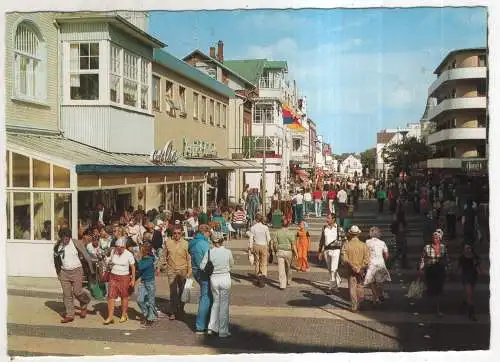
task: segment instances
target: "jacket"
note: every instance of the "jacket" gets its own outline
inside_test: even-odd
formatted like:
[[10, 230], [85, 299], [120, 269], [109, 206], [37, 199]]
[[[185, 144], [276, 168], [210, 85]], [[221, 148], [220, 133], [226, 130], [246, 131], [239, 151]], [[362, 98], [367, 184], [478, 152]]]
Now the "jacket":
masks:
[[155, 271], [154, 265], [155, 259], [153, 256], [146, 256], [139, 260], [137, 264], [138, 266], [138, 271], [137, 276], [144, 281], [151, 281], [155, 279], [155, 275], [154, 271]]
[[[92, 259], [88, 252], [81, 241], [72, 239], [71, 242], [73, 242], [78, 253], [80, 261], [81, 261], [84, 273], [88, 278], [94, 274], [94, 268]], [[62, 260], [61, 255], [57, 252], [63, 240], [59, 240], [55, 245], [53, 249], [54, 255], [54, 263], [57, 275], [59, 275], [61, 271], [62, 267]]]
[[200, 265], [202, 261], [204, 256], [208, 251], [210, 247], [209, 240], [201, 233], [197, 233], [193, 239], [189, 241], [189, 245], [188, 250], [191, 257], [191, 261], [193, 273], [200, 270]]
[[360, 241], [357, 237], [353, 237], [342, 249], [342, 258], [343, 262], [351, 266], [352, 272], [356, 273], [361, 270], [362, 270], [368, 266], [370, 259], [370, 252], [366, 244]]

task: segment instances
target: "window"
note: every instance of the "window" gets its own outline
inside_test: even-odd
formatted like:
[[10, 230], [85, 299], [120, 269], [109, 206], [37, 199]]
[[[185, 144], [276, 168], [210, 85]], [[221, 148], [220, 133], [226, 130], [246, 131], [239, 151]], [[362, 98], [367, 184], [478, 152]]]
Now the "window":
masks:
[[43, 43], [35, 30], [28, 23], [22, 23], [17, 27], [14, 42], [14, 96], [39, 100], [45, 100], [46, 96], [46, 84], [44, 68], [46, 60], [44, 43]]
[[149, 110], [149, 63], [143, 59], [141, 59], [141, 72], [140, 76], [141, 86], [141, 109], [145, 110]]
[[179, 106], [181, 114], [186, 115], [186, 89], [183, 87], [179, 86]]
[[227, 107], [228, 106], [224, 105], [222, 107], [222, 127], [225, 128], [227, 127]]
[[33, 195], [33, 215], [34, 237], [35, 240], [52, 240], [51, 231], [52, 220], [51, 219], [51, 192], [34, 192]]
[[31, 240], [31, 234], [31, 194], [28, 192], [14, 192], [13, 197], [13, 201], [14, 233], [14, 239]]
[[259, 104], [255, 106], [254, 117], [254, 123], [273, 123], [273, 105], [271, 104]]
[[36, 159], [32, 160], [33, 187], [38, 188], [50, 188], [50, 164]]
[[121, 61], [121, 49], [111, 44], [110, 65], [110, 99], [112, 102], [119, 103], [121, 102], [120, 97], [121, 99], [121, 65], [120, 67]]
[[214, 125], [214, 100], [210, 100], [209, 113], [209, 117], [210, 125]]
[[220, 103], [218, 103], [216, 104], [215, 115], [215, 121], [217, 126], [220, 127], [221, 125], [221, 118], [220, 111], [221, 111], [220, 107]]
[[457, 64], [456, 60], [453, 60], [451, 64], [451, 66], [454, 70], [456, 67], [456, 62]]
[[13, 187], [30, 187], [30, 161], [29, 157], [13, 152], [12, 155], [12, 174]]
[[259, 86], [262, 88], [271, 88], [276, 89], [281, 88], [281, 74], [277, 72], [272, 72], [266, 71], [266, 73], [265, 71], [260, 79]]
[[201, 109], [201, 117], [202, 123], [206, 123], [206, 110], [207, 106], [206, 97], [204, 96], [202, 96]]
[[153, 76], [152, 100], [152, 106], [154, 110], [160, 111], [161, 109], [160, 103], [161, 103], [160, 85], [161, 85], [159, 77]]
[[456, 156], [456, 146], [452, 146], [450, 150], [450, 158], [455, 158]]
[[124, 88], [124, 104], [133, 107], [137, 107], [138, 95], [138, 64], [139, 60], [138, 57], [125, 51], [124, 54], [124, 82], [123, 80]]
[[264, 150], [264, 147], [266, 151], [268, 151], [273, 150], [274, 146], [274, 141], [272, 137], [266, 137], [267, 142], [264, 142], [264, 138], [262, 137], [257, 137], [255, 141], [255, 148], [260, 150]]
[[165, 86], [165, 93], [166, 109], [167, 113], [171, 113], [171, 115], [175, 108], [175, 104], [173, 102], [173, 83], [167, 80], [166, 79]]
[[72, 100], [99, 100], [99, 43], [75, 43], [70, 45], [70, 96]]
[[293, 140], [293, 151], [296, 152], [300, 151], [302, 144], [301, 139], [295, 138]]
[[193, 93], [193, 118], [198, 119], [199, 111], [199, 96], [197, 93]]
[[477, 86], [477, 96], [483, 97], [486, 96], [486, 82], [481, 81]]
[[486, 55], [479, 55], [478, 58], [478, 66], [481, 67], [485, 67], [486, 65]]

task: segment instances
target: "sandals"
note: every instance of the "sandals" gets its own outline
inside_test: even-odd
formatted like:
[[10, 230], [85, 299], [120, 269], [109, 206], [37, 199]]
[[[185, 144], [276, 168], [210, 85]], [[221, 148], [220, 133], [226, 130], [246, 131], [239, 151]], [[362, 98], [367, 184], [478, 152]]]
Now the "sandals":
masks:
[[103, 325], [107, 325], [112, 324], [116, 321], [112, 318], [104, 320]]
[[120, 318], [119, 323], [123, 323], [127, 321], [128, 321], [128, 315], [124, 315]]

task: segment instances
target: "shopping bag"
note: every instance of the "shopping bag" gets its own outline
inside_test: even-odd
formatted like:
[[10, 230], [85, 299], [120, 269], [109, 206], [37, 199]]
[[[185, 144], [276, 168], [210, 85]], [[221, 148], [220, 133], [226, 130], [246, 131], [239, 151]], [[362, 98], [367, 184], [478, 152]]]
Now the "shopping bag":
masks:
[[191, 291], [191, 290], [193, 286], [193, 279], [191, 278], [187, 278], [184, 287], [183, 292], [181, 296], [181, 301], [184, 303], [188, 303], [190, 299]]
[[102, 285], [98, 283], [89, 283], [89, 289], [91, 293], [91, 294], [95, 299], [100, 300], [104, 299], [104, 292], [102, 288]]
[[411, 283], [408, 289], [407, 297], [413, 299], [418, 299], [422, 298], [425, 288], [425, 287], [424, 283], [420, 280], [416, 280]]
[[249, 255], [248, 256], [250, 265], [252, 265], [253, 266], [255, 261], [255, 257], [254, 257], [253, 253], [249, 253]]

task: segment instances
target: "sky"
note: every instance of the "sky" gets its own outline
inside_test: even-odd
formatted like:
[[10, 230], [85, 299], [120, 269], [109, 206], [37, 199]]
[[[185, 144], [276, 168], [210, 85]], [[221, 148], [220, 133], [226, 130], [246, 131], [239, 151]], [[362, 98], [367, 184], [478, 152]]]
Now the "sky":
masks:
[[419, 121], [425, 109], [428, 89], [435, 78], [434, 70], [450, 51], [462, 48], [485, 47], [487, 42], [487, 9], [478, 7], [446, 8], [408, 8], [261, 10], [203, 11], [160, 11], [151, 13], [149, 32], [167, 44], [167, 51], [180, 58], [197, 48], [208, 54], [210, 46], [215, 46], [218, 40], [224, 41], [224, 59], [252, 59], [287, 60], [290, 78], [296, 80], [300, 96], [307, 96], [307, 116], [315, 121], [319, 132], [332, 147], [333, 153], [360, 152], [375, 146], [377, 132], [385, 128], [395, 128]]

